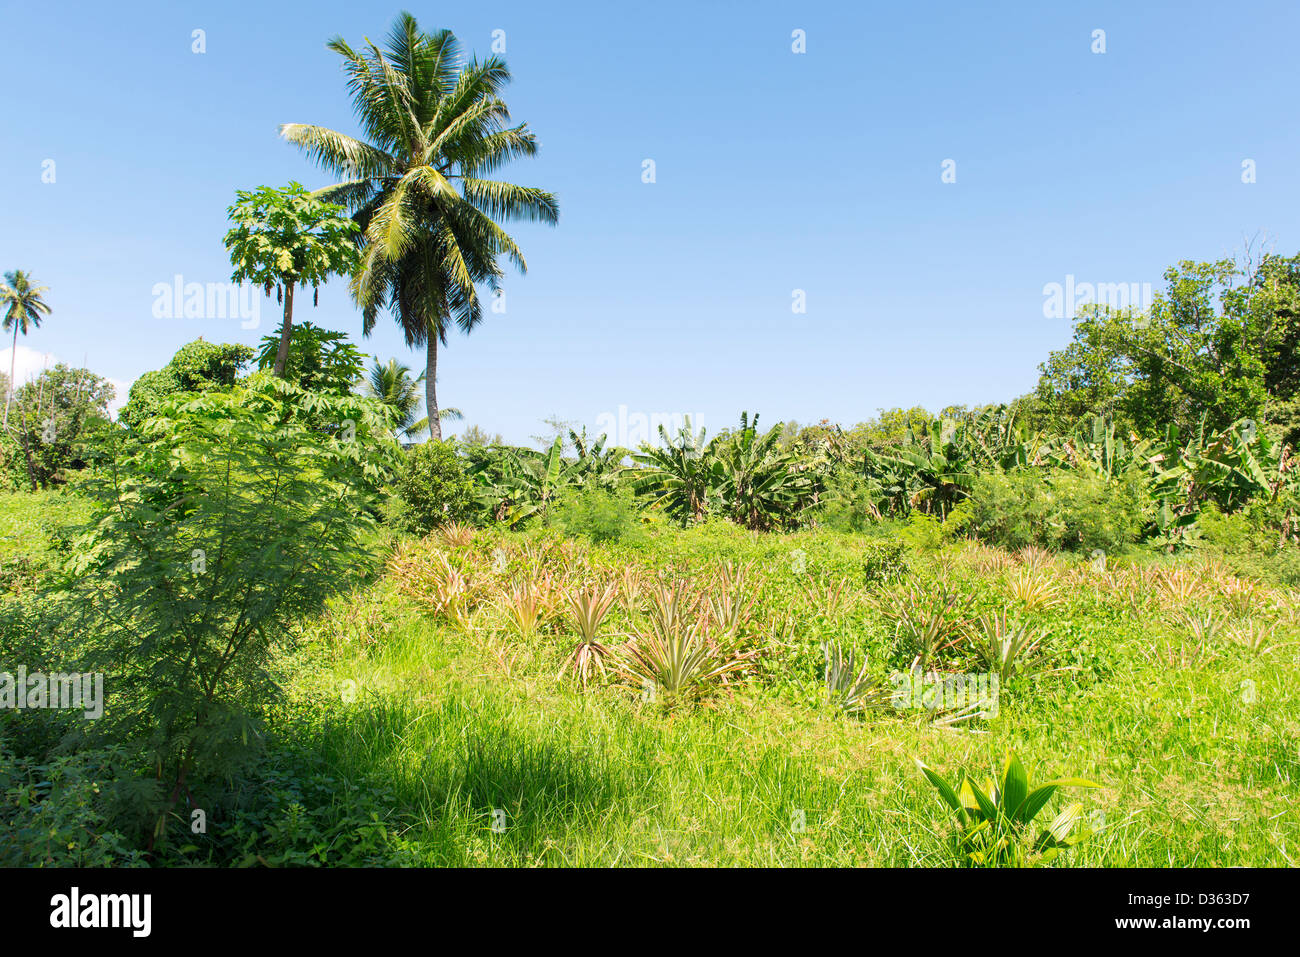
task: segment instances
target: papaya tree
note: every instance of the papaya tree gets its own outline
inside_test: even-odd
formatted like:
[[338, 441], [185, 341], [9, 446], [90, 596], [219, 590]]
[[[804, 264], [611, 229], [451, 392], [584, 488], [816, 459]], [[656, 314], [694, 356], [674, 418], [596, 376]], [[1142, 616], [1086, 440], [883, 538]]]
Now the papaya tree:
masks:
[[274, 375], [283, 379], [293, 325], [294, 289], [311, 285], [314, 302], [318, 287], [332, 275], [352, 275], [360, 259], [355, 238], [358, 228], [341, 206], [322, 201], [295, 182], [284, 188], [261, 187], [253, 191], [236, 191], [236, 202], [227, 212], [233, 225], [224, 238], [234, 268], [232, 282], [251, 282], [262, 286], [268, 296], [274, 286], [283, 304], [283, 319], [274, 364]]

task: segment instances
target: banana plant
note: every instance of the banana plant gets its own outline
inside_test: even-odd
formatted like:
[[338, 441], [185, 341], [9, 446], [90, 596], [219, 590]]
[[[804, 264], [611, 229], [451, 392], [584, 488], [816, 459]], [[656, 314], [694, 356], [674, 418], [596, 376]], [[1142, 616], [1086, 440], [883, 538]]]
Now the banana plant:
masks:
[[934, 514], [946, 515], [952, 506], [968, 495], [976, 477], [982, 471], [1040, 464], [1045, 446], [1040, 436], [1025, 434], [1016, 422], [1015, 416], [1003, 407], [995, 407], [979, 413], [968, 413], [961, 419], [935, 419], [919, 434], [909, 427], [901, 446], [887, 451], [865, 450], [863, 475], [878, 492], [882, 511], [905, 514], [915, 507]]
[[649, 508], [660, 508], [683, 525], [702, 519], [707, 512], [709, 501], [721, 480], [721, 466], [705, 441], [706, 430], [701, 428], [697, 435], [692, 429], [691, 420], [687, 417], [676, 437], [670, 437], [663, 424], [658, 430], [662, 443], [658, 448], [645, 442], [631, 458], [646, 471], [633, 481], [632, 488], [636, 494], [650, 496]]
[[731, 435], [715, 438], [710, 450], [720, 469], [714, 469], [718, 478], [716, 494], [734, 521], [752, 530], [765, 530], [795, 522], [800, 509], [812, 499], [814, 486], [811, 475], [800, 469], [797, 455], [778, 446], [784, 424], [779, 423], [765, 434], [759, 434], [757, 414], [752, 421], [742, 412], [740, 429]]
[[478, 484], [478, 498], [495, 520], [516, 526], [535, 516], [544, 515], [562, 489], [572, 483], [572, 463], [566, 463], [562, 455], [563, 439], [558, 437], [547, 451], [512, 447], [496, 448], [472, 467], [471, 472]]
[[1057, 790], [1066, 787], [1097, 788], [1097, 783], [1075, 777], [1055, 779], [1031, 789], [1027, 773], [1015, 754], [1008, 749], [999, 779], [987, 777], [982, 785], [962, 771], [953, 785], [918, 759], [917, 763], [927, 780], [935, 787], [944, 803], [955, 813], [960, 829], [955, 845], [964, 862], [972, 866], [995, 867], [1044, 863], [1090, 836], [1091, 830], [1082, 824], [1083, 806], [1077, 802], [1068, 806], [1031, 840], [1033, 822]]

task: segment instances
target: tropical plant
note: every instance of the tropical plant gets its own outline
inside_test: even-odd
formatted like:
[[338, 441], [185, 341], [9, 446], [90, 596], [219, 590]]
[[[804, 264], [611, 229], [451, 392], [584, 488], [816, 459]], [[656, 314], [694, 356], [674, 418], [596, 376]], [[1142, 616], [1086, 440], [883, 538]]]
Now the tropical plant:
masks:
[[29, 274], [21, 269], [5, 273], [4, 282], [0, 284], [0, 307], [4, 312], [2, 328], [6, 331], [12, 330], [11, 364], [2, 427], [7, 427], [11, 399], [17, 387], [15, 381], [15, 366], [17, 350], [17, 338], [20, 333], [25, 337], [31, 329], [40, 327], [43, 317], [52, 312], [42, 295], [48, 291], [48, 287], [36, 285]]
[[108, 403], [114, 398], [115, 388], [110, 382], [85, 369], [74, 369], [60, 363], [45, 370], [17, 390], [12, 411], [14, 420], [9, 430], [21, 451], [29, 482], [33, 490], [64, 482], [72, 470], [99, 464], [110, 456], [115, 428], [109, 420]]
[[408, 437], [422, 428], [416, 420], [420, 405], [419, 384], [423, 381], [424, 373], [412, 379], [409, 368], [394, 357], [383, 365], [376, 360], [369, 370], [369, 376], [365, 388], [366, 393], [378, 399], [392, 412], [395, 432], [400, 437]]
[[1006, 613], [1002, 612], [979, 617], [970, 632], [971, 642], [978, 657], [988, 672], [998, 676], [999, 682], [1004, 683], [1018, 673], [1022, 673], [1033, 665], [1034, 657], [1044, 636], [1022, 622], [1008, 620]]
[[766, 530], [779, 526], [796, 524], [798, 511], [810, 500], [813, 489], [810, 473], [802, 468], [798, 456], [779, 447], [783, 426], [779, 423], [765, 434], [758, 433], [758, 415], [750, 421], [747, 413], [742, 413], [740, 427], [735, 433], [715, 438], [710, 449], [716, 481], [716, 495], [724, 503], [730, 518], [738, 524], [753, 530]]
[[703, 427], [695, 434], [688, 415], [676, 437], [670, 437], [662, 423], [658, 430], [663, 445], [655, 446], [645, 443], [631, 458], [646, 471], [636, 477], [632, 487], [636, 493], [650, 495], [650, 508], [661, 508], [685, 527], [689, 522], [701, 520], [706, 514], [711, 493], [721, 478], [721, 467], [709, 452]]
[[200, 392], [233, 387], [242, 368], [254, 355], [253, 348], [242, 344], [217, 344], [198, 339], [181, 347], [162, 369], [145, 372], [131, 386], [126, 404], [119, 414], [119, 419], [133, 429], [138, 429], [145, 419], [156, 412], [164, 399], [182, 392]]
[[870, 599], [886, 622], [894, 627], [895, 635], [906, 654], [917, 658], [919, 667], [923, 672], [942, 650], [955, 644], [962, 633], [969, 598], [948, 584], [927, 585], [915, 579], [892, 588], [883, 590]]
[[555, 598], [548, 577], [537, 580], [515, 581], [506, 588], [498, 600], [497, 605], [510, 629], [523, 639], [533, 638], [554, 613]]
[[[350, 393], [364, 371], [364, 357], [350, 341], [345, 333], [323, 329], [307, 321], [292, 327], [280, 377], [295, 383], [306, 392]], [[284, 344], [283, 335], [268, 335], [261, 340], [261, 348], [256, 357], [259, 370], [272, 368], [281, 362], [281, 349]]]
[[474, 507], [473, 485], [454, 442], [429, 441], [410, 447], [394, 484], [401, 505], [391, 517], [396, 525], [407, 530], [423, 533], [440, 526], [463, 521], [469, 517]]
[[606, 674], [605, 659], [609, 654], [609, 648], [598, 639], [600, 626], [613, 605], [618, 593], [618, 586], [612, 583], [602, 587], [592, 585], [568, 596], [568, 601], [571, 619], [578, 632], [578, 640], [558, 674], [557, 679], [571, 669], [584, 690], [594, 670], [599, 671], [602, 677]]
[[1055, 779], [1032, 789], [1026, 771], [1014, 753], [1008, 750], [999, 780], [987, 776], [982, 786], [962, 770], [953, 785], [918, 759], [917, 763], [927, 780], [935, 787], [943, 801], [956, 815], [959, 829], [953, 845], [964, 864], [983, 867], [1021, 866], [1048, 862], [1064, 850], [1087, 839], [1091, 832], [1086, 826], [1079, 827], [1083, 814], [1083, 804], [1071, 804], [1031, 841], [1032, 823], [1058, 789], [1066, 787], [1096, 788], [1100, 786], [1085, 779], [1075, 777]]
[[[197, 779], [220, 781], [258, 748], [262, 710], [274, 693], [277, 653], [297, 635], [296, 624], [321, 608], [322, 601], [365, 571], [369, 488], [389, 468], [393, 447], [379, 411], [361, 397], [308, 395], [289, 382], [263, 375], [252, 378], [236, 389], [170, 398], [143, 425], [141, 438], [127, 433], [99, 477], [85, 485], [97, 503], [96, 515], [70, 551], [67, 572], [74, 599], [60, 630], [88, 648], [85, 667], [114, 675], [113, 705], [92, 732], [138, 740], [170, 795], [157, 818], [156, 838]], [[315, 415], [357, 423], [352, 442], [314, 427]]]
[[413, 15], [400, 14], [383, 49], [370, 42], [362, 53], [337, 36], [327, 46], [342, 57], [349, 88], [365, 141], [317, 125], [283, 124], [279, 134], [343, 181], [314, 194], [346, 205], [364, 234], [361, 262], [352, 282], [353, 297], [362, 309], [365, 333], [369, 333], [381, 308], [390, 309], [410, 346], [426, 346], [426, 406], [432, 438], [442, 438], [436, 391], [437, 349], [452, 321], [467, 334], [479, 324], [483, 313], [475, 284], [486, 283], [495, 293], [503, 274], [498, 258], [507, 256], [522, 273], [527, 267], [521, 250], [497, 221], [520, 219], [555, 224], [559, 207], [550, 192], [485, 178], [510, 160], [536, 154], [537, 140], [525, 124], [512, 125], [501, 93], [511, 77], [505, 63], [496, 56], [464, 62], [457, 40], [448, 29], [422, 34]]
[[263, 186], [253, 191], [236, 191], [236, 201], [227, 212], [233, 225], [224, 238], [233, 266], [232, 281], [259, 284], [268, 295], [274, 286], [283, 301], [283, 319], [274, 355], [273, 375], [284, 378], [292, 328], [295, 287], [312, 286], [314, 302], [319, 286], [332, 275], [349, 275], [357, 268], [356, 223], [345, 217], [341, 206], [319, 200], [296, 181], [283, 189]]
[[742, 652], [710, 641], [706, 629], [706, 616], [701, 615], [686, 583], [680, 581], [673, 583], [660, 582], [652, 591], [648, 627], [638, 630], [631, 641], [623, 647], [618, 666], [622, 674], [646, 690], [661, 694], [666, 704], [672, 704], [703, 693], [712, 681], [749, 667], [753, 658], [752, 652]]
[[823, 650], [826, 660], [824, 680], [828, 698], [833, 705], [848, 714], [858, 714], [868, 710], [879, 710], [889, 707], [893, 700], [893, 691], [885, 686], [882, 680], [868, 674], [868, 662], [864, 656], [861, 667], [857, 669], [855, 652], [851, 649], [846, 650], [834, 641], [823, 643]]

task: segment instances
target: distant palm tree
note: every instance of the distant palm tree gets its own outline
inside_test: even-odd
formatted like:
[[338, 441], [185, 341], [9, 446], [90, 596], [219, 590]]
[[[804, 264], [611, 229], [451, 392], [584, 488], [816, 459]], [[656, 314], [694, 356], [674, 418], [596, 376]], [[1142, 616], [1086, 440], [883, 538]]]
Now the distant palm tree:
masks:
[[3, 330], [13, 329], [13, 343], [11, 351], [11, 367], [2, 425], [7, 427], [7, 419], [15, 386], [14, 382], [17, 339], [20, 332], [25, 337], [31, 329], [40, 327], [42, 317], [52, 311], [42, 298], [42, 293], [48, 292], [48, 287], [34, 285], [30, 276], [22, 270], [16, 270], [5, 274], [5, 281], [0, 284], [0, 308], [4, 308]]
[[[395, 431], [399, 436], [409, 437], [425, 430], [429, 426], [427, 417], [414, 420], [420, 406], [419, 385], [425, 378], [424, 372], [412, 379], [411, 369], [394, 358], [383, 365], [376, 360], [371, 368], [364, 391], [390, 408], [395, 413]], [[460, 410], [451, 407], [439, 410], [439, 420], [458, 420], [464, 418]]]
[[379, 309], [387, 308], [401, 326], [408, 346], [426, 346], [425, 391], [433, 438], [442, 438], [435, 387], [438, 343], [445, 343], [449, 320], [467, 334], [483, 319], [476, 283], [497, 291], [503, 272], [497, 258], [507, 256], [522, 273], [527, 268], [521, 250], [496, 220], [522, 219], [553, 224], [559, 219], [556, 199], [544, 190], [483, 178], [514, 158], [536, 154], [536, 139], [525, 123], [509, 127], [509, 111], [498, 95], [511, 78], [505, 62], [495, 56], [465, 63], [457, 40], [448, 29], [422, 34], [414, 17], [405, 12], [398, 17], [383, 50], [367, 40], [367, 52], [357, 53], [339, 36], [327, 46], [342, 56], [349, 89], [367, 142], [318, 126], [292, 123], [281, 126], [279, 134], [344, 181], [316, 192], [315, 196], [348, 206], [363, 232], [362, 262], [352, 281], [352, 294], [363, 312], [363, 332], [369, 335]]
[[424, 378], [424, 373], [413, 379], [410, 374], [411, 369], [394, 358], [382, 365], [376, 360], [370, 370], [365, 390], [370, 396], [378, 399], [394, 413], [396, 433], [406, 436], [412, 430], [420, 405], [419, 384]]

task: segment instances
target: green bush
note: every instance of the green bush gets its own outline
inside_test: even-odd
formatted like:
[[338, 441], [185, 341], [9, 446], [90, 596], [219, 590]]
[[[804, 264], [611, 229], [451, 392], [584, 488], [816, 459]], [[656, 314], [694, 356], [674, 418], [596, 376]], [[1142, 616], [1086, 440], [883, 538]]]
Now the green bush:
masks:
[[1033, 545], [1051, 549], [1118, 551], [1137, 540], [1148, 519], [1148, 500], [1140, 479], [1122, 477], [1109, 481], [1101, 477], [1077, 472], [1049, 472], [1033, 468], [1008, 472], [987, 473], [976, 477], [969, 499], [958, 519], [966, 532], [983, 541], [1013, 550]]
[[869, 585], [897, 580], [906, 575], [909, 570], [905, 543], [900, 539], [881, 539], [868, 542], [864, 549], [863, 569], [865, 583]]
[[431, 440], [411, 448], [407, 453], [396, 483], [399, 501], [390, 507], [389, 520], [403, 530], [423, 533], [448, 522], [463, 521], [470, 517], [474, 508], [472, 480], [466, 474], [454, 440], [441, 441]]
[[941, 519], [933, 515], [914, 510], [908, 515], [907, 524], [898, 532], [905, 543], [918, 551], [932, 551], [940, 549], [944, 545], [945, 533], [944, 524]]
[[209, 343], [200, 339], [182, 346], [162, 369], [145, 372], [131, 386], [128, 401], [119, 414], [119, 420], [137, 430], [149, 416], [156, 414], [165, 399], [182, 392], [199, 392], [232, 387], [241, 369], [253, 355], [253, 350], [246, 345]]
[[[388, 473], [396, 446], [372, 401], [359, 396], [311, 396], [293, 385], [265, 376], [244, 381], [234, 389], [167, 398], [136, 435], [124, 437], [111, 474], [84, 487], [96, 502], [94, 515], [65, 558], [69, 615], [59, 623], [59, 637], [70, 658], [60, 669], [110, 674], [112, 707], [82, 731], [86, 739], [136, 746], [152, 781], [164, 783], [169, 803], [154, 819], [156, 845], [178, 799], [206, 783], [227, 779], [260, 749], [265, 711], [278, 696], [280, 656], [297, 639], [299, 623], [319, 611], [326, 598], [367, 571], [368, 485]], [[347, 432], [322, 430], [317, 422], [351, 422]]]
[[142, 852], [131, 847], [129, 839], [112, 825], [121, 810], [113, 805], [118, 790], [112, 783], [122, 778], [130, 779], [129, 760], [121, 748], [84, 751], [38, 761], [9, 754], [0, 746], [0, 866], [102, 867], [144, 865]]
[[829, 479], [821, 499], [821, 521], [827, 527], [836, 531], [859, 533], [865, 531], [880, 520], [874, 507], [869, 486], [862, 476], [852, 472], [838, 471]]
[[630, 489], [606, 490], [592, 485], [564, 494], [552, 512], [553, 522], [568, 536], [589, 538], [593, 543], [629, 541], [641, 536], [641, 520]]

